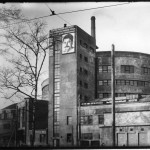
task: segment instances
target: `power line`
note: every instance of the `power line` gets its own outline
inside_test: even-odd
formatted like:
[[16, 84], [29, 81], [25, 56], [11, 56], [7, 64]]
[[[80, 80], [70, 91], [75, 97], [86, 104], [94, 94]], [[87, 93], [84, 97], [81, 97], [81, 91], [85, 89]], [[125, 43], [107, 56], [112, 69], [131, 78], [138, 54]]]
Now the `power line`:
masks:
[[97, 7], [86, 9], [78, 10], [74, 11], [66, 12], [55, 14], [55, 12], [51, 10], [52, 12], [52, 14], [44, 16], [32, 18], [33, 19], [23, 19], [23, 21], [19, 22], [14, 22], [16, 23], [9, 24], [5, 27], [0, 28], [1, 29], [9, 28], [7, 27], [15, 24], [23, 23], [24, 22], [28, 22], [38, 19], [40, 19], [53, 16], [56, 15], [60, 15], [65, 14], [78, 12], [91, 10], [96, 9], [104, 8], [111, 7], [115, 7], [116, 6], [129, 4], [131, 2], [126, 2], [128, 3], [118, 4], [105, 6]]
[[[71, 25], [70, 23], [63, 18], [58, 15], [56, 16], [58, 17], [67, 23]], [[51, 10], [51, 8], [46, 4], [45, 4], [49, 9], [51, 12], [51, 13], [55, 15], [55, 12]]]

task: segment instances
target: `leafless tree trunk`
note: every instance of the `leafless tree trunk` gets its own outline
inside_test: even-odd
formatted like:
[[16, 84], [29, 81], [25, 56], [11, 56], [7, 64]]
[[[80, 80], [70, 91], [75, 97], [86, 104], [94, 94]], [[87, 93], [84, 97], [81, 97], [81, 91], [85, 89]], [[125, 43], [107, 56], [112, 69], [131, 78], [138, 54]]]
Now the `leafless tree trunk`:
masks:
[[[6, 66], [0, 68], [0, 83], [1, 91], [4, 95], [5, 98], [9, 99], [15, 96], [19, 93], [20, 93], [30, 98], [34, 98], [33, 105], [33, 114], [32, 133], [33, 137], [32, 142], [32, 146], [34, 146], [35, 136], [35, 104], [38, 97], [38, 83], [42, 68], [47, 54], [47, 50], [48, 50], [50, 46], [49, 44], [48, 35], [45, 31], [46, 31], [46, 23], [42, 20], [35, 20], [31, 22], [26, 19], [21, 19], [22, 15], [20, 15], [20, 10], [16, 11], [16, 15], [13, 15], [12, 12], [6, 15], [5, 24], [4, 32], [1, 36], [3, 42], [0, 42], [0, 51], [2, 55], [6, 57], [7, 62]], [[9, 20], [7, 19], [8, 15], [18, 19], [14, 20], [20, 22], [18, 23], [11, 24]], [[26, 20], [21, 23], [20, 24], [21, 20]], [[1, 11], [0, 14], [1, 16]], [[9, 94], [8, 92], [9, 89]]]

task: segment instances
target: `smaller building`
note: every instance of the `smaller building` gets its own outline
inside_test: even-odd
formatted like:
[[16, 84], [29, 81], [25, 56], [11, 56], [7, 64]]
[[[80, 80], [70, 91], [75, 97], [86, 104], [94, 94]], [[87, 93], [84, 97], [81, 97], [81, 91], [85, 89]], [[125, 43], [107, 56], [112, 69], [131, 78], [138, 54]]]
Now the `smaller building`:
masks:
[[[14, 104], [4, 108], [5, 109], [0, 110], [0, 147], [19, 147], [24, 145], [29, 146], [31, 145], [32, 135], [33, 112], [33, 99], [26, 98], [25, 100], [19, 103]], [[47, 131], [48, 125], [48, 101], [42, 100], [37, 100], [35, 103], [35, 140], [34, 145], [37, 146], [47, 146], [48, 142], [48, 135]]]
[[0, 110], [0, 146], [3, 147], [10, 147], [8, 146], [12, 147], [16, 146], [16, 128], [17, 130], [16, 125], [16, 108], [17, 104], [13, 104]]
[[[18, 126], [17, 124], [18, 132], [17, 130], [18, 143], [19, 147], [21, 145], [26, 145], [30, 146], [31, 145], [32, 137], [32, 132], [33, 114], [33, 99], [28, 99], [28, 98], [24, 101], [22, 102], [17, 104], [18, 108]], [[47, 132], [48, 124], [48, 101], [42, 100], [37, 100], [35, 103], [35, 140], [34, 145], [37, 146], [46, 146], [47, 144], [48, 136]]]
[[[142, 97], [137, 96], [139, 95], [129, 95], [131, 96], [123, 97], [116, 97], [115, 115], [116, 117], [115, 121], [116, 129], [116, 146], [122, 146], [133, 147], [131, 146], [137, 147], [150, 146], [150, 96]], [[102, 99], [100, 100], [98, 99], [90, 103], [83, 103], [80, 109], [80, 142], [81, 146], [97, 147], [104, 146], [112, 146], [112, 117], [111, 108], [112, 110], [111, 102], [111, 98], [107, 98], [109, 99]]]

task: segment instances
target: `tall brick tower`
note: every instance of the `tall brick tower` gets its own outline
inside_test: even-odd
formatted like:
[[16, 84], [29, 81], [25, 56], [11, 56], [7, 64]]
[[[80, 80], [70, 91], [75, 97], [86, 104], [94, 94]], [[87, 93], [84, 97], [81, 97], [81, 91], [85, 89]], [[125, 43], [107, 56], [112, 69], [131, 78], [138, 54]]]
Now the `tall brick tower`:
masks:
[[66, 26], [62, 28], [50, 30], [50, 43], [54, 46], [50, 47], [49, 58], [49, 108], [48, 127], [49, 137], [48, 141], [51, 146], [78, 146], [80, 142], [80, 124], [79, 119], [80, 115], [79, 111], [80, 107], [80, 102], [86, 101], [87, 102], [95, 98], [95, 59], [96, 45], [95, 38], [87, 33], [77, 26]]

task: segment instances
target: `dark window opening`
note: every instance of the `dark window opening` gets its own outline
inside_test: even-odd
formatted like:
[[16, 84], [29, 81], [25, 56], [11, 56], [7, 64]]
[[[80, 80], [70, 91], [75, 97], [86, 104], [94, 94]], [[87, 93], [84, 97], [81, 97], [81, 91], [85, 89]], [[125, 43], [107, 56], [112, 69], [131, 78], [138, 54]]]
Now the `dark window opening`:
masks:
[[72, 135], [73, 134], [69, 133], [67, 135], [67, 143], [71, 143], [72, 141]]
[[104, 114], [100, 115], [98, 115], [98, 123], [100, 124], [104, 124]]
[[86, 57], [84, 57], [85, 62], [88, 62], [88, 58]]
[[134, 73], [134, 66], [130, 65], [121, 65], [121, 72], [124, 73]]

